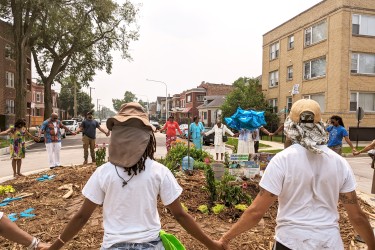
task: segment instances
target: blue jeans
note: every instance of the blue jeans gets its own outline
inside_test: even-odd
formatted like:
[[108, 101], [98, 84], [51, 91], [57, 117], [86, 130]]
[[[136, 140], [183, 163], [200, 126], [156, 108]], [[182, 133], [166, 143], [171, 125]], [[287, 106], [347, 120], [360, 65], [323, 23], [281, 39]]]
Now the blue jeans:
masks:
[[101, 247], [101, 249], [99, 250], [164, 250], [164, 247], [162, 242], [159, 238], [154, 241], [149, 242], [145, 243], [129, 243], [127, 242], [117, 243], [108, 248]]

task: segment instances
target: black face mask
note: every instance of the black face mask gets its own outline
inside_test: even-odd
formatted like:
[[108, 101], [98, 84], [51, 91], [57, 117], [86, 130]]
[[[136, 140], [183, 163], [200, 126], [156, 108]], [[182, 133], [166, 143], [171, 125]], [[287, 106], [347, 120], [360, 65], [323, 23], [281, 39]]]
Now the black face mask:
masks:
[[91, 120], [93, 117], [91, 115], [87, 117], [87, 118]]

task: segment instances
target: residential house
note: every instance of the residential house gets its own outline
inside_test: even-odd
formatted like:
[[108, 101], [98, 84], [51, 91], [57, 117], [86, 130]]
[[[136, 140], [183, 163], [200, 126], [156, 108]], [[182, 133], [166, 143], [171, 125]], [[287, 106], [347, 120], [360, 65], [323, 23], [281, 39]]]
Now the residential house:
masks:
[[[15, 50], [15, 46], [14, 42], [12, 29], [11, 25], [5, 22], [0, 20], [0, 130], [3, 130], [9, 127], [9, 125], [14, 124], [15, 120], [15, 100], [16, 96], [15, 85], [16, 65]], [[27, 96], [26, 94], [28, 114], [31, 103], [31, 95], [30, 91], [31, 85], [31, 52], [27, 51], [27, 58], [25, 62], [26, 66], [26, 80]]]
[[[262, 88], [270, 105], [281, 110], [290, 110], [291, 105], [296, 101], [303, 98], [312, 99], [319, 103], [322, 111], [324, 121], [332, 115], [340, 115], [343, 119], [346, 126], [357, 126], [356, 111], [358, 107], [363, 107], [365, 114], [360, 126], [374, 126], [375, 116], [375, 0], [360, 0], [356, 1], [344, 0], [324, 0], [263, 35], [263, 51]], [[281, 115], [281, 122], [285, 115]]]
[[205, 96], [204, 99], [204, 103], [201, 105], [197, 107], [200, 116], [202, 121], [206, 127], [212, 127], [215, 125], [217, 118], [221, 116], [221, 109], [220, 109], [225, 100], [225, 95], [218, 95], [216, 96]]

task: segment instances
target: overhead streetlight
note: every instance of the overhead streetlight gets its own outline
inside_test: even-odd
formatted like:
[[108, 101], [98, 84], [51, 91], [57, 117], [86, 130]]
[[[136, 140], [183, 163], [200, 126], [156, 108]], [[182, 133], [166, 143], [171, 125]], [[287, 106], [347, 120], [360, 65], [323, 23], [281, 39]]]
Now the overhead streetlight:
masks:
[[165, 99], [166, 103], [166, 122], [168, 119], [168, 103], [167, 88], [167, 84], [165, 82], [156, 80], [146, 79], [146, 81], [156, 82], [164, 84], [166, 89], [166, 101]]

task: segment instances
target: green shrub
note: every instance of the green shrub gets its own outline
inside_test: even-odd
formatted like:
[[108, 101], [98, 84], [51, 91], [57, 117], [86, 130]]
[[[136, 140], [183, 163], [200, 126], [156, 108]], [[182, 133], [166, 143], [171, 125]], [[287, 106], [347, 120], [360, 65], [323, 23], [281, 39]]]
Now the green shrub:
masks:
[[225, 208], [226, 207], [222, 204], [216, 204], [211, 210], [215, 213], [213, 214], [217, 214], [216, 215], [221, 213]]
[[209, 211], [207, 205], [200, 205], [198, 208], [198, 210], [204, 214], [207, 214]]
[[210, 203], [213, 204], [217, 199], [216, 182], [214, 175], [214, 171], [212, 169], [210, 165], [207, 165], [206, 170], [205, 168], [206, 185], [208, 192], [209, 190], [210, 196]]
[[231, 185], [230, 182], [234, 181], [235, 177], [230, 175], [228, 171], [225, 171], [225, 172], [221, 180], [217, 185], [217, 190], [218, 200], [224, 202], [226, 206], [234, 206], [243, 202], [247, 204], [251, 204], [252, 200], [250, 196], [244, 192], [243, 192], [242, 188], [238, 185]]

